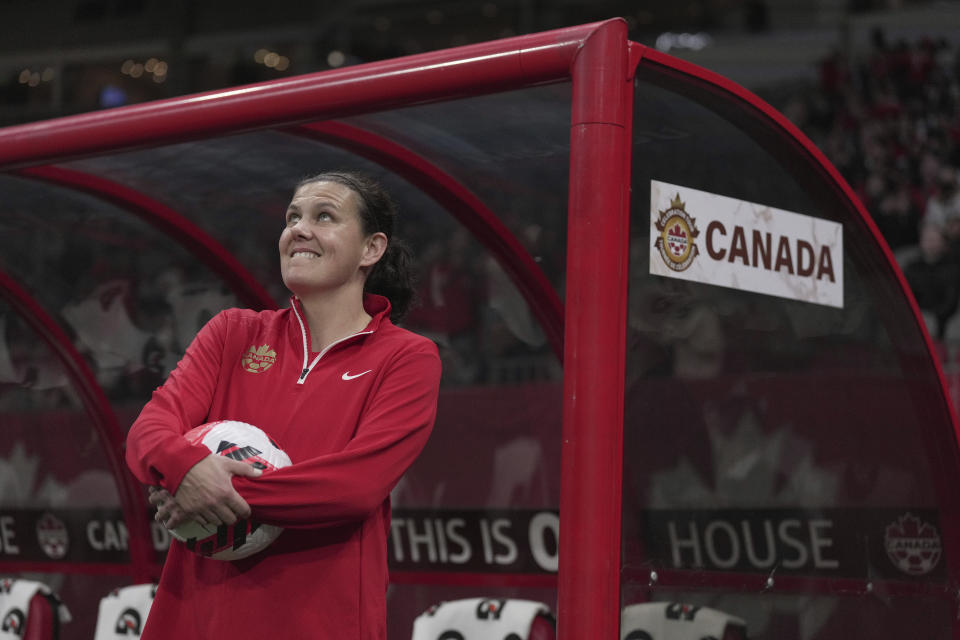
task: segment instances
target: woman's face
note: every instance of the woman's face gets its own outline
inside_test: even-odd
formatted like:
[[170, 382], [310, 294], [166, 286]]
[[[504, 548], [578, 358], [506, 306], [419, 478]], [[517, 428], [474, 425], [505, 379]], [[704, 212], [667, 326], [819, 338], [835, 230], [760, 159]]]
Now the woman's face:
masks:
[[386, 245], [386, 237], [381, 233], [366, 235], [358, 211], [359, 197], [353, 190], [337, 182], [312, 182], [303, 186], [295, 192], [286, 212], [286, 225], [280, 236], [279, 245], [282, 278], [288, 289], [301, 298], [315, 292], [327, 292], [357, 284], [361, 292], [366, 275], [364, 268], [372, 265], [380, 258]]

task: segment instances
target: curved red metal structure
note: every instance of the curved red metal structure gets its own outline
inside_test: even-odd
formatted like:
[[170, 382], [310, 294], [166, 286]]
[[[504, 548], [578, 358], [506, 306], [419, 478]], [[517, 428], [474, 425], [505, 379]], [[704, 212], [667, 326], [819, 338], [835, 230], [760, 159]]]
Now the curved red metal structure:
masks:
[[[629, 138], [632, 96], [625, 23], [617, 21], [599, 26], [573, 61], [570, 189], [568, 219], [568, 268], [565, 364], [569, 373], [564, 380], [563, 472], [561, 484], [561, 537], [558, 612], [562, 636], [568, 638], [613, 637], [620, 632], [620, 561], [608, 550], [620, 548], [623, 402], [623, 375], [627, 266], [621, 257], [629, 235], [629, 192], [623, 178], [629, 174]], [[588, 596], [596, 607], [585, 612], [582, 603]], [[616, 308], [620, 313], [605, 312]]]
[[591, 24], [474, 45], [250, 85], [65, 118], [54, 124], [43, 122], [8, 128], [0, 144], [0, 167], [7, 169], [40, 164], [105, 152], [131, 149], [161, 141], [166, 144], [191, 139], [332, 118], [412, 104], [488, 93], [568, 79], [571, 61], [600, 25]]

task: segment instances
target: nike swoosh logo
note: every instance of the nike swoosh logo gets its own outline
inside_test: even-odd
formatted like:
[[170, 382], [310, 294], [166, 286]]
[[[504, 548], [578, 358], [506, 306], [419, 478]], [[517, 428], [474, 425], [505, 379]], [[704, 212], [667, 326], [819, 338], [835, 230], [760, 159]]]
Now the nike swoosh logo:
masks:
[[342, 380], [347, 381], [357, 378], [366, 374], [373, 370], [368, 370], [361, 373], [354, 375], [350, 375], [349, 372], [344, 372], [342, 376]]

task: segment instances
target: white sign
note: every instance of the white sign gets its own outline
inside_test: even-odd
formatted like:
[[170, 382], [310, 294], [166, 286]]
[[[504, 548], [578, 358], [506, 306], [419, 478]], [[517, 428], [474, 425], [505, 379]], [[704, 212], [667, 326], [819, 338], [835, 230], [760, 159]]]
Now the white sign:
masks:
[[659, 181], [651, 181], [651, 229], [650, 274], [687, 280], [841, 308], [843, 304], [843, 228], [839, 223]]

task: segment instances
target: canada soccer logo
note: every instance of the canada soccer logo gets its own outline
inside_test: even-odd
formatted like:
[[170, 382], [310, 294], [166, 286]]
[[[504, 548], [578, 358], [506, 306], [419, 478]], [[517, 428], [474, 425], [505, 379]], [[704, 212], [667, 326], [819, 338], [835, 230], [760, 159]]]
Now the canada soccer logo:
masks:
[[132, 608], [127, 608], [121, 614], [116, 621], [114, 630], [117, 635], [131, 635], [140, 636], [142, 626], [141, 617], [138, 611]]
[[935, 527], [922, 521], [908, 512], [886, 527], [884, 542], [888, 556], [895, 566], [907, 574], [917, 576], [927, 574], [935, 568], [942, 554], [941, 539]]
[[269, 345], [265, 344], [258, 347], [254, 345], [249, 347], [242, 357], [241, 363], [245, 371], [253, 373], [257, 373], [262, 372], [270, 368], [276, 362], [276, 353]]
[[685, 205], [678, 195], [670, 201], [670, 208], [659, 212], [655, 226], [658, 233], [654, 245], [658, 250], [665, 264], [674, 271], [684, 271], [690, 266], [698, 254], [698, 250], [695, 241], [699, 233], [694, 220], [685, 210]]
[[35, 526], [38, 543], [45, 554], [52, 559], [62, 559], [66, 554], [69, 547], [69, 536], [68, 531], [64, 523], [51, 513], [44, 513]]
[[14, 607], [7, 612], [0, 623], [0, 631], [6, 632], [3, 635], [10, 634], [15, 637], [22, 637], [24, 634], [26, 617], [23, 611]]

